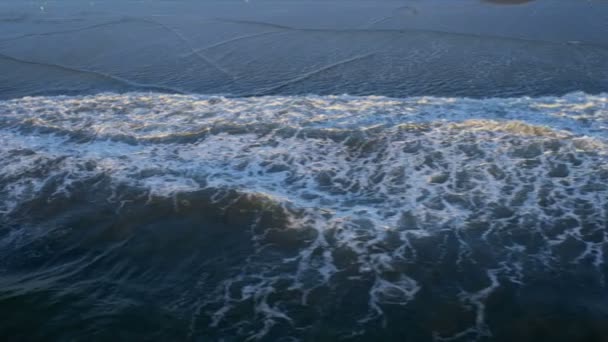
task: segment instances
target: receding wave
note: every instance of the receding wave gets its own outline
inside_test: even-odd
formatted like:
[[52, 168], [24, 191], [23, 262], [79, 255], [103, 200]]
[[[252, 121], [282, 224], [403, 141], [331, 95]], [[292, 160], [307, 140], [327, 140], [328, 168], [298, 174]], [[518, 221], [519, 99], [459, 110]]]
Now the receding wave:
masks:
[[[255, 339], [302, 335], [311, 338], [338, 338], [368, 336], [431, 303], [437, 316], [461, 317], [449, 325], [434, 317], [420, 316], [420, 326], [411, 328], [403, 336], [469, 340], [492, 336], [494, 329], [488, 321], [488, 300], [495, 292], [514, 291], [536, 281], [540, 272], [588, 270], [587, 276], [603, 289], [606, 273], [608, 202], [608, 96], [573, 93], [562, 97], [494, 99], [437, 98], [427, 97], [400, 99], [378, 97], [320, 96], [230, 98], [207, 96], [133, 93], [67, 97], [32, 97], [0, 102], [0, 212], [8, 230], [0, 235], [0, 245], [14, 250], [36, 235], [17, 222], [35, 222], [37, 212], [63, 211], [67, 207], [94, 203], [113, 212], [113, 236], [140, 221], [185, 220], [208, 224], [220, 221], [247, 236], [253, 247], [245, 260], [230, 266], [223, 276], [201, 275], [204, 288], [189, 288], [171, 307], [187, 317], [191, 336], [232, 336]], [[340, 305], [349, 307], [342, 323], [333, 322], [334, 333], [321, 336], [322, 323], [311, 321], [311, 315], [334, 319]]]

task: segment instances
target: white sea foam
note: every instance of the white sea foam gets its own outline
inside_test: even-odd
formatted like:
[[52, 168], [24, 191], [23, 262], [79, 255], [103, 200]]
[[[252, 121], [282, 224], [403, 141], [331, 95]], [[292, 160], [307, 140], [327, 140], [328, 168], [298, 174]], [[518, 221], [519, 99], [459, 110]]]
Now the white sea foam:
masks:
[[[282, 262], [295, 265], [291, 273], [257, 274], [258, 269], [245, 270], [238, 278], [227, 280], [210, 301], [225, 301], [219, 310], [209, 313], [217, 326], [238, 302], [255, 301], [257, 313], [264, 323], [252, 337], [262, 337], [279, 321], [295, 325], [286, 309], [268, 299], [282, 280], [301, 293], [301, 304], [306, 305], [310, 293], [350, 267], [335, 260], [337, 250], [347, 250], [355, 256], [351, 262], [359, 276], [373, 279], [369, 294], [369, 312], [360, 319], [365, 322], [382, 316], [386, 305], [408, 305], [424, 285], [403, 266], [418, 260], [418, 241], [449, 232], [459, 241], [457, 265], [474, 258], [471, 235], [479, 237], [475, 241], [491, 245], [498, 238], [504, 243], [486, 268], [480, 268], [491, 280], [489, 287], [459, 294], [463, 303], [477, 312], [471, 328], [453, 336], [488, 336], [484, 321], [484, 301], [501, 282], [524, 283], [526, 274], [521, 258], [538, 260], [549, 268], [561, 246], [573, 239], [585, 245], [570, 262], [592, 261], [598, 269], [605, 261], [604, 251], [608, 238], [604, 232], [608, 211], [608, 96], [577, 93], [558, 98], [464, 99], [430, 97], [401, 99], [374, 97], [329, 96], [234, 98], [134, 93], [71, 97], [34, 97], [0, 102], [0, 186], [0, 209], [6, 217], [53, 184], [51, 197], [69, 195], [75, 183], [101, 176], [110, 177], [112, 186], [127, 185], [147, 191], [150, 197], [171, 197], [203, 189], [231, 189], [245, 195], [262, 197], [282, 208], [288, 215], [288, 229], [312, 229], [318, 233], [297, 256]], [[542, 236], [544, 243], [532, 247], [508, 237], [514, 229], [527, 229]], [[239, 298], [228, 294], [232, 285], [247, 279]], [[126, 200], [117, 193], [117, 202]], [[438, 333], [437, 339], [449, 338]]]

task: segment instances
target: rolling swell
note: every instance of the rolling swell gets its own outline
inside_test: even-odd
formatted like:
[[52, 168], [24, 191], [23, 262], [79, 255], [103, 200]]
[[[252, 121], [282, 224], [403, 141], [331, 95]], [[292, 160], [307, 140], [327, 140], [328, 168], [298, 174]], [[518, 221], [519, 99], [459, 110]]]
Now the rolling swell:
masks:
[[[225, 98], [204, 96], [133, 93], [67, 97], [34, 97], [0, 102], [0, 161], [0, 220], [5, 228], [0, 232], [2, 283], [0, 301], [36, 314], [33, 319], [40, 322], [39, 337], [102, 338], [124, 321], [139, 320], [141, 328], [122, 326], [126, 338], [136, 338], [139, 328], [158, 338], [261, 339], [387, 339], [389, 333], [416, 340], [461, 340], [553, 338], [591, 338], [605, 334], [605, 306], [581, 308], [581, 303], [606, 302], [608, 195], [607, 96], [573, 93], [562, 97], [496, 99], [347, 97], [333, 96]], [[3, 336], [22, 337], [27, 330], [18, 314], [0, 326]], [[570, 320], [547, 315], [558, 311]], [[83, 320], [70, 316], [70, 312], [81, 312]], [[506, 331], [505, 326], [526, 327]], [[72, 336], [63, 335], [69, 325]]]

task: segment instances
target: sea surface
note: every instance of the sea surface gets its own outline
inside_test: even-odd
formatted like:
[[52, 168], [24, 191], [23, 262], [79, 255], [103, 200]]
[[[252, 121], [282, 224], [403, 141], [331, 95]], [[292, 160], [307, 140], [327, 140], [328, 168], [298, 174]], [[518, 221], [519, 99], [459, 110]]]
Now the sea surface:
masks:
[[160, 1], [5, 1], [0, 2], [0, 340], [10, 341], [608, 341], [608, 2], [601, 0], [496, 0]]

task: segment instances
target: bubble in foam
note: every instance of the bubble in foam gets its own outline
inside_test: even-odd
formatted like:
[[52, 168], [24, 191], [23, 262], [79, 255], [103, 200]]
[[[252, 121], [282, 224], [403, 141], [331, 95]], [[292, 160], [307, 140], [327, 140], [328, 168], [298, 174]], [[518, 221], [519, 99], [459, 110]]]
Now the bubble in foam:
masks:
[[[421, 98], [399, 99], [339, 96], [232, 98], [132, 93], [73, 97], [37, 97], [0, 102], [0, 110], [5, 114], [0, 121], [0, 158], [5, 166], [1, 172], [0, 209], [7, 218], [28, 201], [41, 196], [67, 196], [82, 182], [104, 178], [115, 193], [110, 200], [128, 206], [128, 195], [119, 190], [125, 185], [146, 192], [149, 198], [166, 197], [174, 199], [176, 210], [183, 204], [178, 195], [210, 189], [212, 202], [221, 202], [231, 190], [243, 196], [256, 196], [271, 204], [254, 209], [264, 211], [274, 205], [287, 216], [280, 227], [259, 225], [252, 228], [259, 249], [239, 275], [223, 281], [216, 291], [203, 299], [204, 315], [211, 317], [212, 327], [260, 339], [282, 324], [305, 330], [309, 327], [297, 320], [297, 310], [335, 292], [335, 281], [344, 277], [366, 290], [365, 308], [353, 313], [353, 320], [370, 323], [384, 320], [392, 307], [417, 307], [421, 291], [435, 286], [427, 269], [418, 265], [440, 264], [460, 271], [453, 278], [467, 288], [468, 274], [474, 274], [484, 286], [444, 293], [474, 314], [467, 329], [437, 333], [437, 338], [490, 335], [486, 321], [486, 301], [501, 284], [525, 284], [531, 269], [561, 267], [565, 263], [592, 263], [601, 276], [607, 239], [603, 229], [608, 209], [608, 177], [605, 121], [608, 116], [606, 96], [577, 93], [560, 98], [470, 99]], [[307, 231], [306, 238], [298, 242], [296, 253], [276, 260], [278, 239], [272, 234], [291, 230]], [[246, 330], [226, 325], [227, 317], [250, 304], [259, 323]], [[297, 300], [281, 298], [276, 293], [291, 293]], [[582, 243], [582, 247], [567, 247], [573, 241]], [[238, 296], [229, 293], [239, 287]]]

